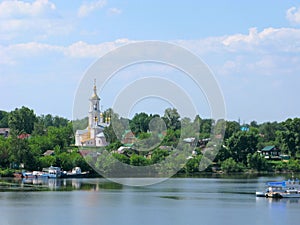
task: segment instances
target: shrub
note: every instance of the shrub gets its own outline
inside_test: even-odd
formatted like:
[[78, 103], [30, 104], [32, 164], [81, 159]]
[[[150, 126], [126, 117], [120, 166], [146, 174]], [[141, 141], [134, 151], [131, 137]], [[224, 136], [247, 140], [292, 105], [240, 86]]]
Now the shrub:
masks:
[[222, 170], [227, 173], [236, 172], [242, 172], [244, 169], [244, 165], [241, 163], [236, 162], [233, 158], [230, 158], [226, 159], [226, 160], [222, 162], [221, 167]]

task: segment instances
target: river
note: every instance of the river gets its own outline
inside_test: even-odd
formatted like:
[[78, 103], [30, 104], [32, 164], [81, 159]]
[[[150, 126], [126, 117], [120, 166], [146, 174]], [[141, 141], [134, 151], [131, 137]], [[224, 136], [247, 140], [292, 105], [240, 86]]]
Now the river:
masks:
[[0, 225], [55, 225], [59, 224], [80, 225], [91, 225], [95, 224], [108, 225], [208, 225], [254, 225], [299, 224], [300, 199], [282, 199], [278, 200], [255, 197], [255, 191], [264, 189], [264, 184], [268, 181], [280, 181], [285, 177], [229, 177], [223, 178], [217, 177], [203, 178], [172, 178], [158, 184], [142, 187], [132, 187], [114, 183], [102, 178], [88, 179], [52, 179], [40, 181], [27, 180], [26, 182], [13, 179], [0, 179]]

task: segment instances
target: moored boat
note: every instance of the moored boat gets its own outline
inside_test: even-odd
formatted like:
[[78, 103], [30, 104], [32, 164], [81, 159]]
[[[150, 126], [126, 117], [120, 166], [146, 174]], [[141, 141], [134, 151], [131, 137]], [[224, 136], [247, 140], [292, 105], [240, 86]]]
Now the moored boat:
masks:
[[47, 168], [43, 168], [42, 173], [40, 173], [38, 177], [53, 178], [60, 178], [62, 173], [61, 169], [62, 168], [58, 167], [51, 166]]
[[267, 187], [265, 191], [257, 191], [256, 193], [256, 197], [276, 198], [300, 198], [300, 186], [299, 181], [297, 178], [296, 180], [292, 179], [293, 180], [289, 180], [280, 182], [268, 182], [266, 185]]
[[88, 170], [87, 172], [82, 172], [80, 167], [75, 167], [71, 170], [73, 171], [67, 172], [62, 172], [61, 177], [64, 178], [83, 178], [88, 176], [89, 174]]

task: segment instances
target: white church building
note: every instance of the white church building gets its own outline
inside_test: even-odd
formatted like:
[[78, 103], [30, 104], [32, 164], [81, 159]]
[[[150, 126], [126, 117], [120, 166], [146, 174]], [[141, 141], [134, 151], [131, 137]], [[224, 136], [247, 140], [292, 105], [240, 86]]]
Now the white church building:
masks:
[[104, 128], [108, 126], [110, 122], [108, 117], [106, 121], [103, 120], [103, 115], [100, 110], [100, 99], [98, 95], [97, 96], [96, 80], [94, 83], [93, 93], [90, 99], [89, 98], [90, 104], [88, 115], [88, 126], [86, 129], [82, 130], [77, 130], [75, 134], [75, 145], [78, 146], [90, 146], [99, 147], [108, 145], [108, 144], [105, 137], [103, 132]]

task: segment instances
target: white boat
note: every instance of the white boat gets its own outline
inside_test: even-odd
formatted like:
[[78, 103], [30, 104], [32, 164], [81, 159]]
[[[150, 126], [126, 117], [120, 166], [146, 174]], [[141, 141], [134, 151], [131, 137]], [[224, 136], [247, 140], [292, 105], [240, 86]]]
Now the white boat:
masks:
[[296, 180], [292, 179], [294, 180], [290, 180], [279, 182], [268, 182], [266, 185], [267, 187], [265, 191], [257, 191], [256, 193], [256, 197], [276, 198], [300, 198], [300, 186], [299, 181], [297, 178]]
[[80, 178], [87, 177], [89, 174], [88, 170], [87, 172], [82, 172], [80, 167], [76, 167], [74, 168], [73, 168], [71, 172], [66, 172], [64, 171], [61, 175], [61, 177], [66, 178]]
[[62, 171], [61, 173], [61, 168], [59, 167], [55, 167], [51, 166], [48, 168], [43, 168], [42, 172], [39, 176], [39, 177], [52, 178], [57, 178], [61, 177]]

